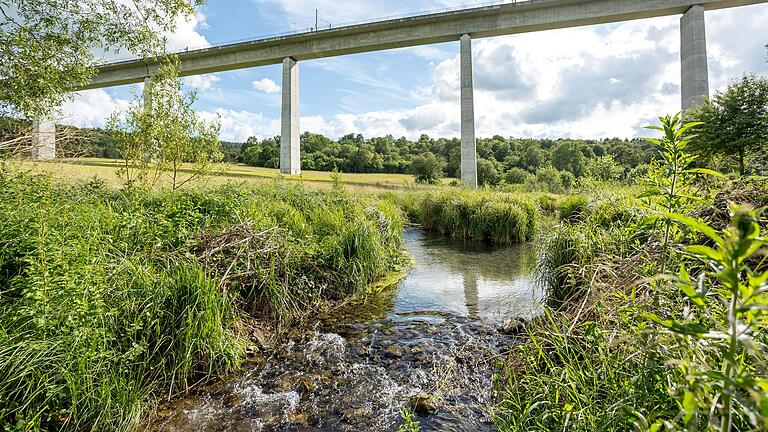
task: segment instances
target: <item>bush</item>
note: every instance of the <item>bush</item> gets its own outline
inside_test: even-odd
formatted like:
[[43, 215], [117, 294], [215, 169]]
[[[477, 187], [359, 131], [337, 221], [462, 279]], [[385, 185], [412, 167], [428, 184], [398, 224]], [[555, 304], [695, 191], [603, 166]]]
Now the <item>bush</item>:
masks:
[[411, 163], [411, 172], [414, 176], [417, 183], [428, 184], [438, 184], [440, 180], [443, 176], [443, 172], [446, 166], [445, 162], [439, 159], [432, 152], [428, 152], [422, 155], [418, 155], [414, 157]]
[[505, 174], [505, 179], [506, 183], [511, 184], [524, 184], [528, 179], [532, 177], [531, 173], [523, 169], [515, 167], [511, 167]]
[[624, 172], [624, 168], [616, 161], [612, 155], [609, 155], [589, 160], [587, 170], [589, 176], [598, 180], [605, 181], [618, 181], [622, 179]]
[[550, 166], [541, 169], [536, 172], [535, 179], [526, 184], [526, 188], [530, 191], [540, 190], [545, 192], [554, 193], [561, 193], [564, 189], [563, 183], [560, 171]]
[[561, 181], [565, 190], [569, 190], [577, 186], [577, 178], [571, 173], [567, 171], [561, 171], [560, 174]]
[[501, 180], [501, 173], [503, 169], [502, 165], [498, 161], [480, 158], [477, 161], [477, 167], [478, 185], [489, 185], [493, 186], [499, 184]]

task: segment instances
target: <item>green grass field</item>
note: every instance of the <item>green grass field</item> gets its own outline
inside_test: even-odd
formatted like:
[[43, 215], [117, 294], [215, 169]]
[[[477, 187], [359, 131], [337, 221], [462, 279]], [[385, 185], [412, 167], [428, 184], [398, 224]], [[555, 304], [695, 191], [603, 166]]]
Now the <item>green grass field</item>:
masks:
[[[118, 160], [89, 158], [78, 159], [60, 159], [49, 162], [18, 161], [13, 163], [35, 173], [50, 173], [60, 179], [72, 182], [85, 181], [96, 177], [109, 185], [116, 186], [122, 183], [116, 173], [122, 162]], [[275, 169], [261, 168], [229, 163], [214, 164], [214, 174], [200, 180], [197, 184], [216, 185], [231, 182], [260, 183], [274, 179], [279, 175], [279, 170]], [[413, 176], [402, 174], [364, 174], [342, 173], [341, 178], [345, 185], [351, 189], [357, 192], [398, 189], [409, 187], [427, 188], [430, 186], [415, 185]], [[330, 172], [304, 171], [301, 176], [283, 176], [286, 180], [295, 181], [302, 181], [311, 186], [318, 187], [330, 187], [332, 180]], [[445, 184], [451, 181], [447, 178]]]

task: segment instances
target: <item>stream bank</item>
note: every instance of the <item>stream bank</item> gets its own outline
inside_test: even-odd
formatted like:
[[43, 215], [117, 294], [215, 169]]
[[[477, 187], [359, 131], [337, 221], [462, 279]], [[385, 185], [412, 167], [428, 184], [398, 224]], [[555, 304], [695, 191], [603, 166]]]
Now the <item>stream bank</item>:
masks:
[[492, 377], [498, 363], [514, 340], [498, 330], [505, 318], [531, 318], [538, 313], [544, 291], [531, 276], [534, 257], [530, 245], [499, 246], [453, 239], [415, 229], [406, 229], [403, 245], [414, 258], [414, 266], [397, 285], [363, 304], [351, 304], [319, 320], [315, 328], [293, 332], [261, 358], [254, 359], [240, 374], [213, 386], [199, 389], [196, 393], [163, 409], [151, 429], [161, 431], [239, 431], [266, 430], [305, 431], [318, 430], [381, 431], [398, 429], [404, 408], [414, 411], [422, 429], [448, 431], [491, 430]]

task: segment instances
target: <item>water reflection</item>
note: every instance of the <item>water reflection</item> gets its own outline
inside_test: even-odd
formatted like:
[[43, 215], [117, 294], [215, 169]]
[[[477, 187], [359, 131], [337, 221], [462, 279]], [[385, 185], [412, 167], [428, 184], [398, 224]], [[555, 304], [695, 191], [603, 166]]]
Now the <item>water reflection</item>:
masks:
[[404, 235], [405, 248], [414, 256], [415, 264], [404, 280], [400, 281], [394, 307], [394, 313], [426, 311], [436, 311], [447, 312], [489, 322], [498, 322], [507, 317], [515, 316], [530, 317], [537, 314], [544, 292], [531, 275], [535, 254], [530, 246], [496, 246], [481, 242], [470, 242], [453, 239], [415, 229], [408, 229]]
[[473, 272], [468, 272], [463, 275], [463, 282], [465, 303], [468, 310], [468, 316], [475, 320], [480, 320], [479, 299], [477, 275]]

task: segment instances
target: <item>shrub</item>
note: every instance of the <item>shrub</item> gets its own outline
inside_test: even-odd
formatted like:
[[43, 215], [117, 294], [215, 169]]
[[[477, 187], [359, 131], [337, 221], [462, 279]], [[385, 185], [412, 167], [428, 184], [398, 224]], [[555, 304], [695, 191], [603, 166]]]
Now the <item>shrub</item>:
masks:
[[524, 184], [532, 175], [527, 171], [523, 169], [516, 167], [511, 167], [505, 174], [505, 179], [506, 183], [511, 184]]
[[590, 159], [587, 168], [587, 172], [590, 177], [603, 181], [619, 181], [623, 176], [624, 172], [624, 168], [616, 161], [612, 155], [608, 155], [597, 158]]
[[564, 189], [568, 190], [577, 187], [577, 178], [571, 173], [567, 171], [561, 171], [560, 174], [561, 181]]
[[414, 157], [411, 163], [411, 172], [414, 176], [417, 183], [430, 184], [437, 184], [443, 176], [443, 172], [446, 166], [445, 162], [439, 159], [432, 152], [428, 152], [422, 155], [418, 155]]
[[534, 181], [526, 184], [528, 190], [532, 191], [536, 190], [540, 190], [551, 193], [561, 193], [564, 189], [563, 183], [560, 171], [550, 166], [541, 169], [536, 172]]
[[492, 185], [491, 186], [499, 184], [501, 180], [501, 173], [503, 169], [502, 165], [498, 161], [480, 158], [477, 161], [477, 168], [478, 184], [481, 185]]

